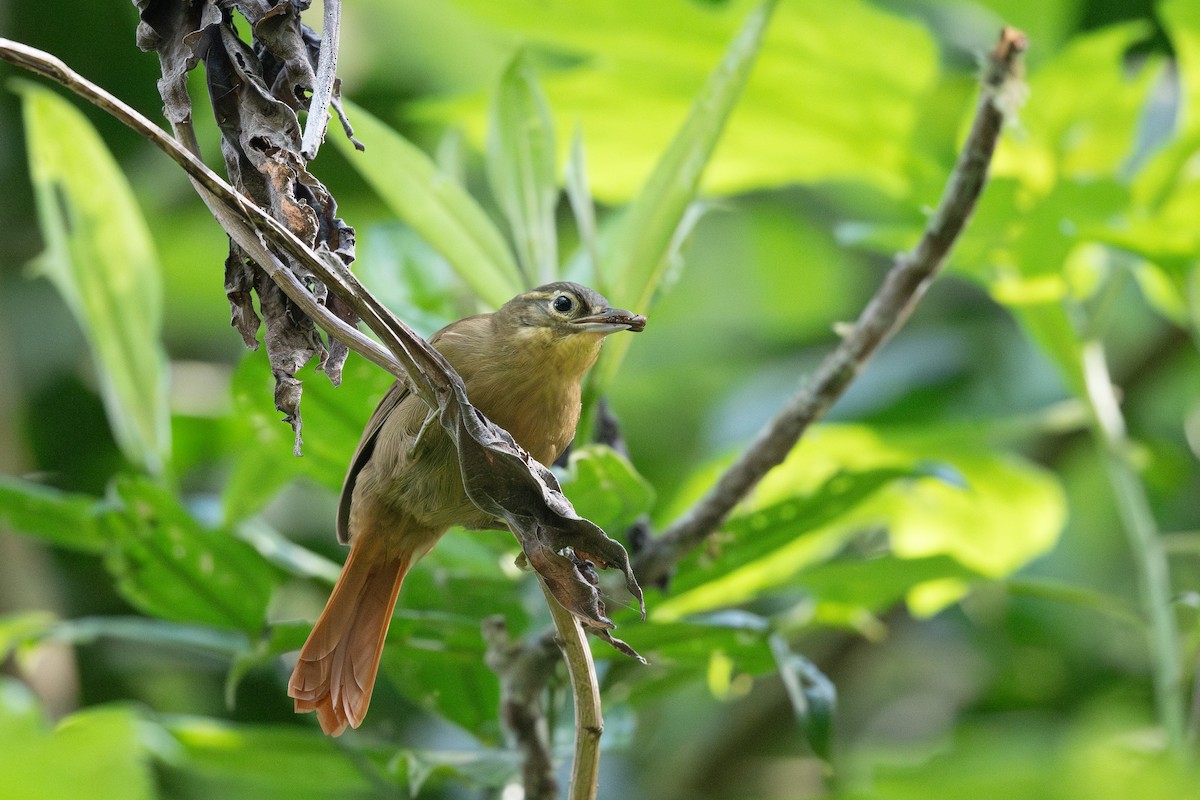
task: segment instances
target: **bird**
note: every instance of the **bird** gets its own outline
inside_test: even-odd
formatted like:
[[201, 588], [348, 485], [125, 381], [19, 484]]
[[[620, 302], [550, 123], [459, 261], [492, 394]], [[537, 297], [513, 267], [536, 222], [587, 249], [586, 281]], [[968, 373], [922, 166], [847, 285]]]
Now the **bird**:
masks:
[[[404, 380], [393, 384], [370, 417], [348, 467], [338, 505], [336, 531], [339, 542], [349, 545], [349, 553], [329, 599], [303, 646], [287, 686], [297, 713], [315, 711], [322, 730], [333, 737], [361, 724], [369, 706], [387, 631], [406, 572], [455, 524], [474, 530], [501, 527], [496, 519], [474, 505], [466, 496], [454, 444], [439, 424], [430, 424], [431, 410]], [[597, 359], [604, 339], [615, 332], [644, 330], [646, 317], [612, 307], [599, 292], [575, 282], [559, 281], [521, 293], [494, 312], [465, 317], [442, 328], [429, 340], [463, 378], [469, 401], [495, 423], [506, 429], [523, 449], [543, 464], [554, 463], [573, 440], [581, 410], [582, 380]]]

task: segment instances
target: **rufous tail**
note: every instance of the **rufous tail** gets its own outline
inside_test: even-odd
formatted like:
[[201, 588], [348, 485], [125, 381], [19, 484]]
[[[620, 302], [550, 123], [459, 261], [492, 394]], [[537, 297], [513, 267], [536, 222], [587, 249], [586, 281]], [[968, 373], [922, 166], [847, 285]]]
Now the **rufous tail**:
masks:
[[348, 725], [358, 728], [367, 712], [379, 667], [383, 647], [400, 586], [412, 560], [411, 551], [389, 548], [385, 542], [371, 541], [376, 537], [364, 537], [365, 541], [354, 543], [329, 600], [302, 649], [288, 685], [288, 693], [295, 701], [295, 712], [316, 711], [322, 729], [328, 735], [339, 736]]

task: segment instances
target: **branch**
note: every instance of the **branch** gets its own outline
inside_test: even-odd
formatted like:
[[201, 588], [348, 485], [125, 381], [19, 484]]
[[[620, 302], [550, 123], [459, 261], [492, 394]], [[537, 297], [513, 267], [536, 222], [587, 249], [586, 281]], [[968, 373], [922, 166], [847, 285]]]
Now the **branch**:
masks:
[[558, 635], [557, 640], [563, 651], [572, 687], [575, 712], [575, 749], [568, 800], [594, 800], [598, 789], [600, 750], [600, 740], [603, 730], [598, 680], [587, 636], [578, 618], [560, 604], [545, 582], [540, 580]]
[[677, 561], [719, 527], [733, 509], [771, 469], [781, 463], [807, 429], [835, 403], [871, 357], [903, 324], [944, 262], [974, 208], [986, 180], [991, 157], [1020, 80], [1021, 56], [1028, 44], [1025, 35], [1006, 26], [988, 60], [973, 125], [937, 209], [913, 251], [898, 255], [879, 289], [835, 350], [823, 361], [805, 386], [761, 429], [749, 447], [706, 494], [659, 537], [649, 540], [637, 557], [637, 573], [642, 581], [663, 586]]
[[313, 94], [311, 99], [300, 151], [302, 156], [309, 161], [315, 158], [328, 126], [330, 106], [335, 94], [336, 72], [339, 49], [341, 6], [340, 0], [323, 0], [323, 22], [318, 64]]
[[526, 800], [555, 800], [558, 790], [543, 699], [549, 682], [562, 656], [553, 637], [539, 636], [528, 643], [510, 641], [504, 616], [498, 615], [484, 619], [482, 626], [483, 636], [487, 644], [486, 662], [499, 678], [501, 690], [500, 706], [502, 719], [512, 735], [523, 759], [522, 780]]

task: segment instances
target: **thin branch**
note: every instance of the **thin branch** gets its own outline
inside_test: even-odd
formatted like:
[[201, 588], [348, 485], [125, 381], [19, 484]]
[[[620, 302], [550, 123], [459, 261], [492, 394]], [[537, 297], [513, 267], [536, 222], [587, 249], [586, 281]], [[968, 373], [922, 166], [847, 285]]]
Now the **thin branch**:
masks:
[[568, 798], [572, 800], [595, 800], [598, 788], [601, 736], [604, 729], [597, 676], [587, 636], [578, 618], [563, 607], [539, 577], [558, 635], [557, 640], [562, 648], [572, 686], [575, 710], [575, 749]]
[[1146, 490], [1131, 462], [1131, 446], [1117, 396], [1108, 371], [1104, 349], [1099, 341], [1090, 341], [1083, 348], [1082, 357], [1087, 396], [1093, 415], [1093, 436], [1103, 455], [1115, 503], [1132, 552], [1152, 657], [1153, 682], [1158, 720], [1164, 729], [1168, 750], [1177, 756], [1183, 753], [1187, 735], [1185, 731], [1185, 692], [1180, 639], [1175, 619], [1169, 566]]
[[1012, 28], [1005, 28], [989, 59], [973, 124], [937, 209], [916, 247], [909, 253], [898, 255], [879, 289], [836, 349], [823, 361], [806, 385], [762, 428], [750, 446], [705, 495], [659, 537], [650, 540], [635, 561], [640, 581], [663, 585], [677, 561], [711, 534], [769, 470], [781, 463], [811, 423], [821, 418], [841, 395], [877, 349], [904, 323], [942, 264], [966, 224], [985, 183], [990, 162], [1000, 132], [1020, 84], [1021, 56], [1028, 44], [1023, 33]]
[[315, 158], [326, 133], [330, 115], [330, 104], [334, 97], [340, 34], [341, 0], [323, 0], [323, 26], [314, 89], [311, 99], [300, 151], [302, 156], [309, 161]]
[[483, 635], [487, 645], [486, 662], [499, 678], [501, 690], [501, 716], [522, 755], [522, 779], [525, 800], [556, 800], [558, 792], [558, 783], [555, 776], [549, 731], [543, 699], [556, 666], [563, 658], [555, 639], [548, 636], [538, 636], [528, 643], [510, 640], [504, 617], [498, 615], [484, 620], [482, 624]]

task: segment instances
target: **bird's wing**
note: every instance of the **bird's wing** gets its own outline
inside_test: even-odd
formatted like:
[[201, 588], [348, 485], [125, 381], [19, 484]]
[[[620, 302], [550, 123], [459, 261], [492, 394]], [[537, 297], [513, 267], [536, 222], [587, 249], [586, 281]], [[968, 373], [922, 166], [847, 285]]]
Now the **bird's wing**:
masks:
[[397, 381], [390, 387], [369, 419], [352, 458], [344, 481], [339, 500], [336, 527], [338, 541], [343, 544], [349, 543], [349, 522], [352, 496], [358, 474], [369, 460], [374, 450], [377, 436], [384, 422], [395, 408], [410, 394], [410, 388], [406, 382]]
[[[349, 543], [349, 524], [352, 496], [358, 475], [372, 456], [378, 434], [385, 420], [410, 393], [411, 389], [407, 382], [397, 381], [389, 389], [371, 416], [352, 458], [345, 478], [339, 500], [336, 527], [338, 541], [343, 544]], [[464, 318], [445, 326], [431, 337], [430, 343], [436, 346], [444, 338], [474, 327], [485, 321], [491, 315], [481, 314]]]

